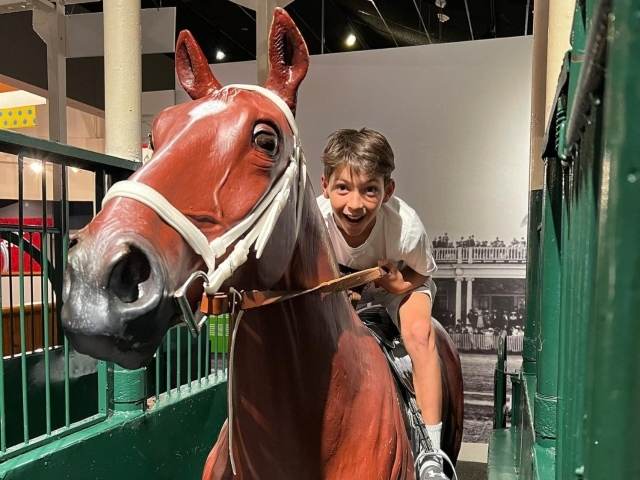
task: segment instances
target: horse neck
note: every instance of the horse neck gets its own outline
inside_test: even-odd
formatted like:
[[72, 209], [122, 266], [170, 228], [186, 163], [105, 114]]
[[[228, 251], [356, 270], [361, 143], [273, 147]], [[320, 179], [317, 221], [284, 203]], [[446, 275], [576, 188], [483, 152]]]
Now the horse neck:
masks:
[[[318, 208], [312, 188], [307, 184], [301, 223], [294, 250], [286, 272], [276, 288], [291, 291], [311, 288], [323, 282], [337, 278], [339, 271], [326, 226]], [[324, 331], [332, 331], [332, 336], [327, 341], [336, 342], [341, 331], [353, 329], [354, 323], [353, 311], [345, 295], [340, 292], [323, 296], [316, 294], [304, 295], [289, 303], [293, 308], [283, 308], [282, 323], [295, 323], [300, 332], [304, 329], [309, 336], [316, 338]], [[312, 322], [299, 323], [300, 316], [310, 316], [316, 319]]]
[[[293, 457], [307, 460], [317, 454], [323, 434], [327, 432], [326, 421], [326, 405], [335, 395], [332, 387], [336, 356], [355, 358], [353, 343], [344, 344], [344, 338], [363, 334], [359, 322], [344, 293], [340, 292], [324, 296], [314, 293], [301, 296], [281, 303], [246, 311], [239, 323], [236, 335], [231, 395], [234, 413], [231, 427], [234, 433], [234, 447], [246, 468], [262, 461], [266, 443], [272, 439], [278, 439], [278, 447], [268, 448], [273, 457], [283, 454], [282, 464], [290, 463]], [[338, 271], [326, 230], [312, 194], [308, 188], [299, 237], [286, 274], [275, 288], [299, 289], [311, 287], [321, 282], [338, 277]], [[341, 370], [356, 384], [364, 376], [356, 374], [363, 362], [349, 362]]]
[[[242, 358], [249, 349], [253, 362], [260, 362], [260, 367], [268, 377], [270, 369], [275, 371], [290, 370], [290, 374], [297, 377], [303, 383], [307, 375], [318, 375], [321, 370], [329, 371], [333, 355], [344, 332], [358, 330], [359, 322], [344, 293], [339, 292], [326, 295], [316, 293], [306, 294], [285, 302], [245, 312], [238, 333], [238, 341], [246, 345], [238, 350], [238, 359]], [[285, 273], [273, 289], [292, 291], [311, 288], [322, 282], [336, 278], [339, 274], [327, 231], [315, 200], [311, 186], [306, 186], [304, 206], [298, 238]]]

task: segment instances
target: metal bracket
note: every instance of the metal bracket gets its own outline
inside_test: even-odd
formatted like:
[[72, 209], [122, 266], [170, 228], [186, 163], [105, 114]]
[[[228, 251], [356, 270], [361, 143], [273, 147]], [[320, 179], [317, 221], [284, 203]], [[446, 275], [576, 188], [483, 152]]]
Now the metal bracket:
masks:
[[204, 284], [209, 280], [205, 272], [201, 271], [197, 271], [192, 273], [181, 287], [174, 293], [174, 297], [176, 300], [180, 309], [184, 323], [186, 324], [193, 338], [197, 338], [204, 323], [205, 323], [207, 316], [199, 310], [200, 305], [199, 301], [195, 313], [192, 309], [187, 296], [189, 289], [197, 280], [202, 280]]

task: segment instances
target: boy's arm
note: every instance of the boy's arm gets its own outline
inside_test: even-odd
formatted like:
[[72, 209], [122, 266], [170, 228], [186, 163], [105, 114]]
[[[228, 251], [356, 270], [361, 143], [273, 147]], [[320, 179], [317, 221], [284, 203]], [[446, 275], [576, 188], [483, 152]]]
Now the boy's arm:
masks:
[[398, 270], [396, 263], [388, 260], [380, 260], [378, 265], [390, 272], [375, 282], [377, 286], [381, 287], [393, 294], [401, 294], [409, 291], [424, 284], [430, 277], [419, 274], [406, 265], [402, 270]]

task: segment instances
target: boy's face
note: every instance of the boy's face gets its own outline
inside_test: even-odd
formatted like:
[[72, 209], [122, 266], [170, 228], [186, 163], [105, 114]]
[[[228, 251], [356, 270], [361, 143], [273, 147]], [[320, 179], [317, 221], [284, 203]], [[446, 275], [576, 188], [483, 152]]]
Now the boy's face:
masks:
[[336, 223], [348, 244], [353, 247], [360, 245], [366, 241], [374, 225], [377, 212], [381, 207], [393, 194], [395, 187], [393, 180], [389, 180], [386, 186], [382, 175], [370, 177], [365, 174], [355, 172], [348, 165], [337, 168], [328, 179], [323, 176], [322, 181], [323, 195], [330, 200]]

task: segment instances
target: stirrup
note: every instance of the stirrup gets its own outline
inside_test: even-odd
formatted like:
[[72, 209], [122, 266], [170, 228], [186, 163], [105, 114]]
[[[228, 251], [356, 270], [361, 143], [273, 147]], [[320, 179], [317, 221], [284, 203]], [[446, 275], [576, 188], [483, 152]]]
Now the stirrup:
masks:
[[[424, 450], [419, 453], [415, 460], [414, 466], [416, 473], [418, 479], [420, 479], [419, 463], [421, 464], [425, 457], [437, 456], [446, 461], [450, 467], [453, 473], [453, 478], [450, 480], [458, 480], [457, 473], [454, 466], [452, 462], [448, 456], [443, 450], [439, 449], [432, 450]], [[447, 477], [446, 476], [443, 472], [443, 476]], [[444, 461], [443, 466], [444, 468]]]

